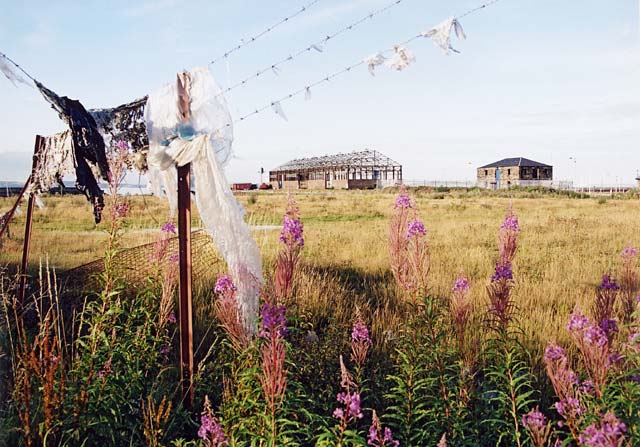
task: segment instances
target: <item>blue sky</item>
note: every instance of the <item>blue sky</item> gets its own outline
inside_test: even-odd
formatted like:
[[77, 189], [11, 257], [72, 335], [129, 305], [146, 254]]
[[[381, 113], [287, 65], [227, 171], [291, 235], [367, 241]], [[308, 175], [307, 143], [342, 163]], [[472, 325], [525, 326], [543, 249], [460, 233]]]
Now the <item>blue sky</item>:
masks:
[[[405, 71], [397, 72], [381, 67], [372, 78], [364, 66], [313, 90], [310, 102], [299, 97], [282, 104], [289, 119], [287, 123], [269, 110], [235, 126], [235, 158], [227, 168], [230, 181], [259, 181], [258, 168], [267, 170], [293, 158], [372, 148], [377, 149], [404, 165], [405, 179], [464, 180], [475, 178], [475, 167], [506, 157], [522, 156], [555, 165], [555, 179], [572, 179], [581, 184], [632, 183], [640, 164], [640, 43], [638, 0], [504, 0], [461, 20], [469, 39], [454, 44], [462, 53], [446, 56], [428, 40], [418, 40], [409, 45], [417, 61]], [[88, 107], [111, 107], [134, 99], [174, 79], [177, 70], [204, 65], [245, 38], [299, 9], [308, 0], [126, 1], [59, 1], [5, 2], [0, 20], [0, 48], [54, 91], [82, 101]], [[371, 54], [387, 48], [483, 2], [471, 0], [404, 0], [401, 4], [326, 45], [323, 53], [311, 52], [282, 67], [279, 75], [270, 73], [227, 96], [233, 116], [239, 116]], [[305, 13], [211, 68], [221, 86], [230, 84], [386, 4], [391, 0], [321, 0]], [[0, 180], [22, 180], [27, 176], [35, 133], [48, 134], [64, 129], [64, 125], [36, 91], [22, 86], [16, 88], [3, 77], [0, 81]]]

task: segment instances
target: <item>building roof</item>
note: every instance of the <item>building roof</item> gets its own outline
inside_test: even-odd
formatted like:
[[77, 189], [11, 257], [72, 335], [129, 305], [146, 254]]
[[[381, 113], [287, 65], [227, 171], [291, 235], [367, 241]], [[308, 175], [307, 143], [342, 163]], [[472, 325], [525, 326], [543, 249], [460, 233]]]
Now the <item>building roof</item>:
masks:
[[516, 166], [533, 167], [551, 167], [553, 166], [538, 162], [522, 157], [518, 157], [514, 158], [506, 158], [496, 162], [483, 166], [482, 166], [477, 169], [500, 167], [512, 167]]
[[374, 168], [384, 168], [401, 167], [401, 165], [378, 151], [366, 149], [362, 151], [356, 151], [349, 153], [297, 159], [292, 160], [272, 170], [271, 172], [288, 171], [305, 170], [327, 168], [367, 167]]

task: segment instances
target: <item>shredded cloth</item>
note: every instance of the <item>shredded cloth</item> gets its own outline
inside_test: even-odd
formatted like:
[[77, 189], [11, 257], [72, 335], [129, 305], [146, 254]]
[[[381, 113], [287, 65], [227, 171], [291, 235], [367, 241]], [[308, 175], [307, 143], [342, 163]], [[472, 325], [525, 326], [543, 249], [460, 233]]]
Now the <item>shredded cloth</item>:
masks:
[[174, 83], [166, 85], [149, 96], [145, 114], [150, 145], [148, 158], [149, 174], [154, 194], [161, 195], [161, 186], [158, 180], [162, 180], [173, 212], [177, 202], [177, 174], [175, 166], [183, 166], [190, 162], [195, 179], [195, 194], [196, 204], [204, 225], [213, 238], [219, 251], [227, 263], [237, 289], [238, 306], [244, 327], [251, 333], [255, 333], [259, 294], [262, 283], [261, 256], [257, 245], [251, 235], [249, 227], [244, 220], [244, 210], [234, 197], [224, 174], [223, 166], [230, 159], [233, 134], [230, 115], [224, 97], [209, 70], [205, 66], [181, 74], [187, 81], [190, 115], [188, 121], [184, 121], [179, 103], [184, 97], [179, 95], [178, 86]]
[[133, 154], [134, 166], [137, 170], [144, 173], [147, 169], [146, 160], [146, 156], [148, 148], [148, 140], [145, 117], [144, 117], [147, 98], [146, 96], [127, 104], [124, 104], [114, 108], [106, 109], [92, 109], [88, 112], [94, 119], [107, 147], [111, 147], [121, 141], [127, 142]]
[[59, 114], [60, 118], [66, 122], [71, 132], [71, 139], [73, 148], [76, 174], [76, 188], [85, 193], [88, 200], [93, 203], [95, 223], [99, 223], [104, 205], [103, 194], [91, 169], [90, 164], [96, 167], [103, 179], [108, 180], [109, 172], [109, 167], [105, 152], [105, 143], [97, 128], [96, 122], [79, 101], [70, 99], [64, 96], [59, 96], [40, 83], [35, 81], [37, 87], [45, 98]]
[[398, 71], [401, 71], [408, 67], [411, 63], [415, 62], [415, 57], [411, 51], [404, 47], [395, 44], [394, 49], [394, 55], [384, 62], [389, 67]]
[[71, 132], [69, 130], [50, 136], [44, 138], [44, 142], [40, 148], [36, 165], [31, 178], [31, 183], [28, 191], [37, 194], [46, 193], [57, 184], [64, 188], [64, 185], [62, 181], [65, 174], [72, 173], [75, 169], [73, 157], [73, 150]]
[[367, 65], [369, 73], [373, 76], [375, 76], [375, 70], [377, 66], [384, 64], [387, 59], [381, 52], [380, 52], [368, 57], [364, 61]]
[[451, 17], [428, 31], [423, 32], [422, 36], [429, 38], [448, 55], [452, 51], [458, 53], [460, 52], [451, 46], [451, 33], [454, 29], [458, 39], [462, 40], [466, 39], [466, 35], [460, 23], [455, 17]]

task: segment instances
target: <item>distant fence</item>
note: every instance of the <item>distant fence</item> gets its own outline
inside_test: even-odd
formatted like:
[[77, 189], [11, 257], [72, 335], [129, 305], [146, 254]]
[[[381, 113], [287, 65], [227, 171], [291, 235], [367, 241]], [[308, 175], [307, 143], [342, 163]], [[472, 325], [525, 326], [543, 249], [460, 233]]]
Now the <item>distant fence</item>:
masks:
[[470, 181], [434, 180], [404, 180], [403, 184], [410, 187], [455, 188], [474, 188], [476, 187], [484, 189], [506, 189], [513, 186], [524, 187], [534, 187], [549, 188], [558, 190], [569, 191], [596, 196], [605, 195], [623, 194], [637, 188], [637, 185], [628, 184], [589, 186], [574, 186], [573, 181], [563, 180], [558, 181], [538, 180], [521, 180], [518, 185], [509, 185], [502, 183], [499, 188], [493, 183]]
[[438, 180], [403, 180], [403, 185], [411, 187], [431, 187], [435, 188], [439, 187], [458, 188], [473, 188], [477, 186], [477, 183], [474, 181], [460, 181]]

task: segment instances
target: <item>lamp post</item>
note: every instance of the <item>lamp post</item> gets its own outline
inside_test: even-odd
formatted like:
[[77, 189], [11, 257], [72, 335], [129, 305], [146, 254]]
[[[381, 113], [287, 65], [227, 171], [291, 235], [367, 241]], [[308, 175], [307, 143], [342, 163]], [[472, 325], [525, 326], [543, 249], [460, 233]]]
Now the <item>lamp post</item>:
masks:
[[576, 190], [577, 186], [577, 176], [576, 178], [577, 170], [577, 159], [574, 157], [572, 156], [568, 158], [570, 159], [568, 160], [573, 161], [573, 167], [572, 178], [572, 182], [574, 182], [573, 189]]

